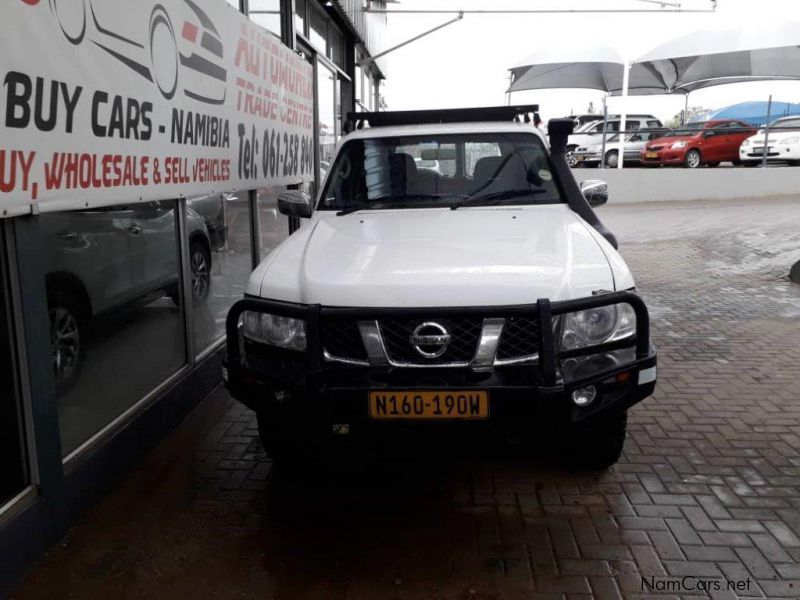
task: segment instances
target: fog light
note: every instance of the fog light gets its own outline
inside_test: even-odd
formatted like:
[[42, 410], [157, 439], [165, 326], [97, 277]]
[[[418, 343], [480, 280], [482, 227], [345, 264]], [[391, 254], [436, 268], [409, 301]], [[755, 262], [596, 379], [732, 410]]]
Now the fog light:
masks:
[[583, 407], [590, 405], [595, 400], [597, 393], [595, 386], [589, 386], [578, 389], [572, 392], [572, 398], [573, 402], [576, 406]]

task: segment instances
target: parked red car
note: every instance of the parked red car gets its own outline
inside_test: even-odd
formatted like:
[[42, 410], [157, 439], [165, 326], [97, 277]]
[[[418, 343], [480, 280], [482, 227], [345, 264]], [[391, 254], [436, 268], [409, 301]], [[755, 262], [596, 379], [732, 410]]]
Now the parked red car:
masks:
[[744, 140], [756, 133], [756, 129], [744, 122], [733, 120], [715, 120], [688, 124], [646, 144], [642, 151], [640, 160], [643, 165], [682, 165], [688, 168], [696, 168], [704, 165], [715, 167], [725, 161], [739, 164], [739, 147]]

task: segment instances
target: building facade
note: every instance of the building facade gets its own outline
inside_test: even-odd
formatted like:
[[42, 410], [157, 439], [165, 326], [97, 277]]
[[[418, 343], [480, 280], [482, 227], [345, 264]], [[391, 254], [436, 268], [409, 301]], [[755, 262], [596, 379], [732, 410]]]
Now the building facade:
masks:
[[[11, 216], [4, 208], [0, 191], [0, 440], [0, 596], [4, 596], [25, 569], [66, 532], [67, 528], [101, 497], [220, 382], [226, 310], [241, 297], [250, 272], [296, 225], [277, 212], [277, 195], [284, 187], [273, 186], [254, 189], [218, 190], [210, 194], [113, 205]], [[364, 12], [365, 0], [227, 0], [312, 65], [314, 83], [313, 176], [303, 184], [313, 192], [325, 174], [349, 110], [378, 110], [385, 65], [369, 57], [379, 51], [386, 17]]]

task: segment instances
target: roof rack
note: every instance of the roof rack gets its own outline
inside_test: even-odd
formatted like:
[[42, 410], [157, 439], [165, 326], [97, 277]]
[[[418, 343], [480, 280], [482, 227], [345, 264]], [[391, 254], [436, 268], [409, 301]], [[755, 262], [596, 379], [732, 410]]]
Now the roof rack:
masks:
[[501, 106], [477, 108], [442, 109], [403, 111], [367, 112], [353, 112], [347, 113], [345, 125], [345, 132], [349, 132], [355, 129], [362, 129], [367, 123], [372, 127], [380, 127], [404, 125], [474, 122], [499, 121], [531, 122], [534, 113], [538, 113], [539, 105], [530, 105]]

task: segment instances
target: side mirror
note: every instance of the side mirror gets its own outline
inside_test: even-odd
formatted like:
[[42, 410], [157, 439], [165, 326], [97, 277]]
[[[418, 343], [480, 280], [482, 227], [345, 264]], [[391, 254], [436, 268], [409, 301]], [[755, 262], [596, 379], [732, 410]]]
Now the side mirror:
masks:
[[597, 180], [588, 180], [580, 183], [580, 189], [590, 206], [595, 207], [606, 204], [608, 200], [608, 186], [605, 181]]
[[278, 200], [278, 209], [281, 214], [294, 217], [307, 218], [311, 217], [312, 211], [311, 200], [308, 194], [300, 190], [287, 190], [279, 193]]
[[712, 137], [716, 135], [716, 133], [715, 131], [707, 130], [709, 131], [704, 131], [702, 135], [703, 138], [707, 138]]

